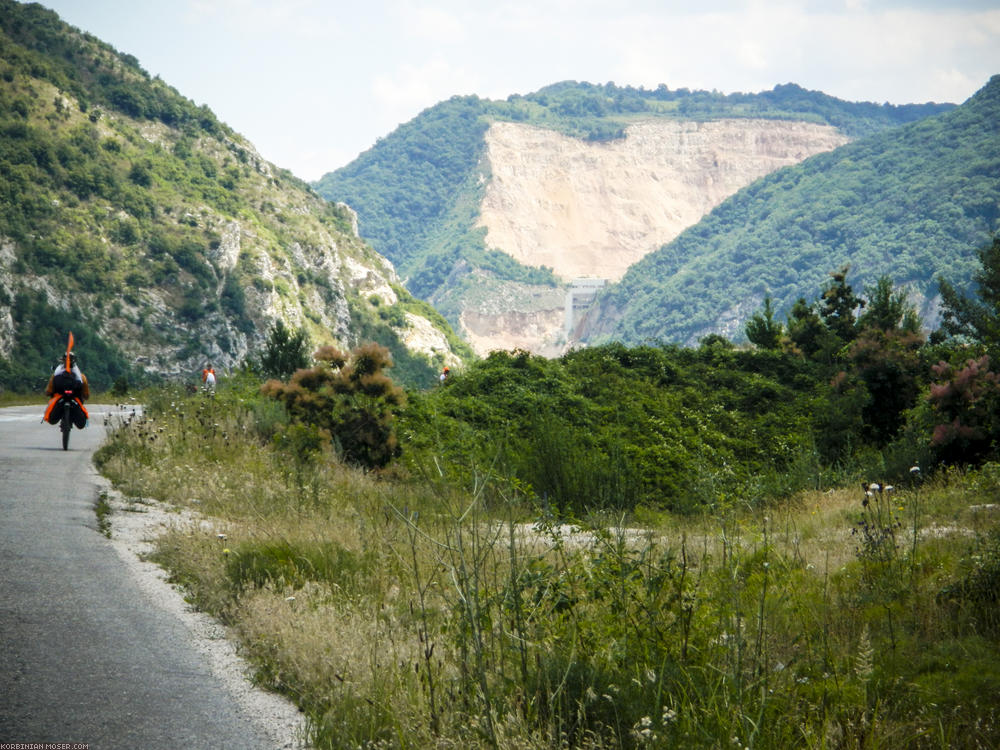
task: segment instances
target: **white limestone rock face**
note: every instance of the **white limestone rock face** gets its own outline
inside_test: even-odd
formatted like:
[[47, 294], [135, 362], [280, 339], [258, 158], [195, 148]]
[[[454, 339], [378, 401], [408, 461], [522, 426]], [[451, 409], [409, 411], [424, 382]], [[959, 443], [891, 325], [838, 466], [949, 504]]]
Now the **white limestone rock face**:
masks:
[[350, 217], [352, 234], [356, 238], [360, 238], [358, 218], [357, 212], [347, 204], [343, 202], [337, 202], [335, 205], [340, 209], [348, 213]]
[[235, 268], [240, 254], [242, 229], [238, 221], [233, 220], [226, 223], [222, 229], [221, 240], [218, 247], [209, 251], [209, 257], [220, 271], [230, 271]]
[[[13, 243], [0, 237], [0, 296], [9, 300], [13, 299], [14, 288], [12, 268], [15, 258]], [[14, 345], [15, 330], [10, 305], [0, 305], [0, 356], [9, 357]]]
[[[564, 283], [580, 278], [619, 280], [628, 268], [649, 253], [661, 248], [738, 190], [773, 171], [842, 145], [850, 140], [833, 127], [794, 121], [735, 119], [700, 122], [661, 119], [635, 123], [626, 129], [625, 138], [608, 142], [588, 142], [534, 126], [504, 122], [493, 123], [486, 134], [486, 167], [483, 172], [484, 193], [478, 226], [486, 230], [486, 245], [508, 254], [527, 266], [549, 266]], [[561, 335], [565, 317], [564, 292], [552, 296], [547, 309], [537, 299], [525, 304], [516, 301], [494, 312], [473, 300], [463, 304], [460, 316], [463, 335], [478, 353], [515, 346], [540, 354], [560, 353], [573, 344]]]
[[833, 127], [796, 121], [731, 119], [706, 122], [658, 120], [628, 126], [624, 140], [594, 143], [518, 123], [494, 123], [485, 136], [492, 175], [482, 203], [479, 225], [487, 230], [487, 245], [506, 252], [528, 266], [549, 265], [561, 278], [595, 277], [618, 281], [630, 265], [670, 241], [735, 192], [771, 172], [847, 143], [848, 139]]
[[444, 366], [455, 367], [460, 364], [460, 360], [453, 352], [445, 334], [429, 322], [426, 318], [407, 312], [405, 314], [406, 326], [397, 330], [397, 334], [408, 350], [424, 354], [433, 361], [439, 357]]

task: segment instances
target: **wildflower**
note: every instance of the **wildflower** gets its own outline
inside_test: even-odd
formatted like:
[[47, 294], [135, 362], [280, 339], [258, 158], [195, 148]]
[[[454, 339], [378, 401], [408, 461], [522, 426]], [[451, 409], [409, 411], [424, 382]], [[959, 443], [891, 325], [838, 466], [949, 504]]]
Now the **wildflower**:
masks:
[[663, 714], [662, 712], [661, 720], [663, 724], [668, 724], [672, 722], [676, 719], [677, 715], [677, 711], [671, 708], [664, 707]]
[[871, 483], [869, 487], [869, 491], [872, 492], [877, 492], [881, 490], [880, 484], [876, 483]]
[[293, 602], [297, 599], [296, 598], [295, 596], [289, 596], [285, 598], [285, 601], [289, 603]]
[[219, 540], [225, 540], [227, 537], [227, 535], [223, 533], [219, 533], [218, 532], [217, 537]]
[[883, 490], [887, 493], [892, 493], [894, 490], [894, 486], [890, 485], [886, 485]]
[[632, 726], [632, 736], [641, 744], [650, 744], [654, 742], [658, 739], [657, 735], [652, 731], [652, 722], [650, 717], [647, 716], [642, 718]]
[[918, 465], [913, 465], [909, 470], [909, 471], [911, 475], [915, 475], [920, 473], [920, 469]]
[[651, 683], [656, 683], [656, 672], [652, 669], [647, 669], [646, 676], [647, 680]]

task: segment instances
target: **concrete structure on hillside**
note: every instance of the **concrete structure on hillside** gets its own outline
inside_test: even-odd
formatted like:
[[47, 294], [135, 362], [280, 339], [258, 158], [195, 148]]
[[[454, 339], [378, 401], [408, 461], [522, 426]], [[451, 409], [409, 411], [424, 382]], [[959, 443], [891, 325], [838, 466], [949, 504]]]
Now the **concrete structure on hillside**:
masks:
[[573, 331], [600, 290], [608, 284], [608, 280], [601, 278], [577, 278], [572, 281], [567, 289], [565, 309], [564, 328], [565, 339], [568, 345], [573, 339]]

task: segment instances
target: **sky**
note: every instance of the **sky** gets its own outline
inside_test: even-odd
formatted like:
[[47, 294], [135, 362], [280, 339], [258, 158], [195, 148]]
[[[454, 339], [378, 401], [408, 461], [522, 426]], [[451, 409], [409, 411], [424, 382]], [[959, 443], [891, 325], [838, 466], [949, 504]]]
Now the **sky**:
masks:
[[207, 105], [221, 120], [250, 140], [264, 158], [310, 182], [352, 161], [376, 142], [429, 107], [458, 94], [500, 100], [567, 80], [637, 86], [756, 92], [789, 82], [850, 101], [909, 103], [965, 101], [1000, 71], [1000, 0], [520, 0], [39, 0], [67, 22], [136, 57], [144, 69], [199, 105]]

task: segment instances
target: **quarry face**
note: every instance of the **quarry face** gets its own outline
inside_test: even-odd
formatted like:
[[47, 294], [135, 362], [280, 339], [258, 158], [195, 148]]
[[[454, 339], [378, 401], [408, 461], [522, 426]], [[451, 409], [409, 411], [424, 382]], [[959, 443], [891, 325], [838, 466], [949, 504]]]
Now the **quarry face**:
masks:
[[[533, 126], [503, 122], [493, 123], [486, 135], [486, 152], [491, 174], [483, 197], [478, 225], [486, 229], [486, 244], [529, 266], [549, 266], [565, 282], [587, 277], [618, 281], [630, 265], [669, 242], [735, 192], [771, 172], [847, 143], [849, 139], [831, 126], [795, 121], [752, 119], [730, 119], [702, 122], [661, 119], [633, 124], [627, 128], [625, 138], [607, 142], [587, 142]], [[508, 349], [511, 342], [537, 353], [549, 353], [568, 344], [565, 310], [531, 310], [529, 330], [515, 330], [518, 321], [528, 319], [511, 309], [494, 319], [481, 311], [462, 316], [467, 338], [481, 355], [493, 349]]]

